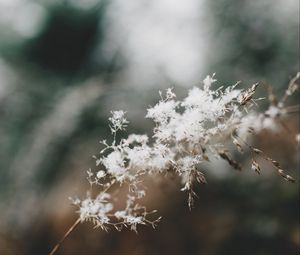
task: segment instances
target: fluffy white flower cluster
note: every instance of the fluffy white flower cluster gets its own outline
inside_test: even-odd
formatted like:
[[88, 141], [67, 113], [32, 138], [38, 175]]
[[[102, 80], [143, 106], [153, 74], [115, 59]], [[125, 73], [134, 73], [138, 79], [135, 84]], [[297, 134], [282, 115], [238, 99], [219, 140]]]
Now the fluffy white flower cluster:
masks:
[[[88, 179], [90, 184], [100, 186], [101, 190], [98, 196], [92, 199], [89, 195], [85, 200], [75, 202], [79, 207], [80, 220], [91, 220], [99, 227], [106, 229], [110, 224], [119, 229], [123, 225], [136, 231], [137, 224], [153, 224], [157, 222], [148, 220], [146, 208], [138, 204], [138, 200], [146, 195], [142, 182], [146, 175], [161, 174], [172, 171], [182, 179], [182, 190], [187, 191], [189, 195], [189, 206], [192, 206], [194, 192], [192, 187], [197, 183], [207, 183], [202, 170], [202, 163], [213, 157], [217, 157], [226, 161], [236, 170], [241, 170], [241, 166], [233, 159], [225, 145], [224, 141], [231, 139], [241, 153], [246, 146], [253, 153], [252, 168], [255, 172], [260, 173], [260, 168], [254, 157], [260, 157], [271, 162], [280, 175], [287, 180], [293, 182], [294, 178], [284, 173], [278, 162], [269, 158], [261, 151], [248, 144], [247, 139], [248, 135], [259, 132], [264, 128], [276, 130], [276, 120], [286, 113], [283, 100], [278, 104], [273, 103], [266, 112], [258, 113], [253, 110], [255, 103], [253, 96], [258, 84], [254, 84], [248, 90], [241, 90], [236, 88], [238, 84], [225, 88], [220, 87], [214, 91], [211, 87], [216, 80], [213, 75], [205, 77], [202, 87], [195, 87], [189, 90], [187, 97], [182, 100], [177, 100], [175, 93], [169, 88], [164, 95], [160, 91], [161, 99], [155, 106], [148, 109], [146, 116], [154, 121], [155, 125], [152, 136], [132, 134], [117, 143], [116, 134], [119, 130], [124, 130], [128, 123], [124, 111], [114, 111], [109, 119], [111, 131], [113, 135], [113, 142], [109, 145], [106, 140], [102, 141], [104, 148], [100, 153], [100, 157], [95, 160], [100, 169], [94, 173], [88, 170]], [[108, 194], [108, 190], [118, 184], [123, 184], [129, 186], [127, 204], [124, 210], [114, 210], [113, 203], [115, 199]], [[295, 87], [293, 82], [293, 92]]]

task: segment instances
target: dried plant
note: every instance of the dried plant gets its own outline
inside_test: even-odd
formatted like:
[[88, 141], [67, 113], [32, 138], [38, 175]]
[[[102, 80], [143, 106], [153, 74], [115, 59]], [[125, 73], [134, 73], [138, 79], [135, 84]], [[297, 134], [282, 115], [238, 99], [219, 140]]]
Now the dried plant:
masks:
[[[169, 172], [175, 173], [181, 180], [182, 186], [181, 190], [188, 192], [188, 206], [192, 207], [195, 194], [193, 188], [197, 183], [206, 184], [206, 179], [202, 170], [204, 161], [208, 163], [213, 157], [225, 160], [234, 169], [241, 171], [242, 167], [231, 155], [229, 150], [225, 145], [225, 141], [231, 140], [239, 152], [250, 151], [252, 162], [251, 170], [259, 174], [262, 170], [257, 160], [258, 157], [269, 162], [281, 177], [290, 182], [295, 182], [295, 179], [286, 173], [277, 161], [270, 158], [262, 151], [249, 144], [249, 136], [257, 134], [265, 129], [272, 131], [276, 130], [286, 115], [299, 110], [299, 106], [285, 106], [286, 99], [298, 89], [297, 80], [299, 80], [300, 72], [291, 81], [285, 94], [282, 99], [278, 100], [270, 89], [269, 94], [270, 106], [265, 112], [257, 112], [256, 102], [262, 98], [255, 99], [254, 97], [258, 84], [252, 85], [249, 89], [243, 90], [237, 88], [239, 83], [225, 89], [221, 87], [215, 90], [211, 89], [215, 80], [214, 75], [205, 77], [202, 87], [195, 87], [189, 90], [188, 96], [181, 100], [176, 100], [176, 95], [172, 89], [167, 89], [165, 93], [160, 92], [161, 100], [154, 106], [147, 110], [146, 118], [152, 119], [155, 124], [152, 137], [145, 135], [130, 134], [127, 138], [117, 139], [119, 131], [124, 131], [128, 123], [124, 111], [114, 111], [109, 119], [113, 142], [101, 141], [103, 147], [98, 157], [95, 157], [98, 170], [94, 171], [87, 170], [87, 179], [92, 187], [100, 187], [100, 192], [93, 198], [90, 192], [85, 199], [81, 200], [77, 198], [71, 200], [78, 208], [80, 222], [89, 221], [93, 222], [95, 226], [107, 230], [110, 226], [120, 230], [124, 227], [128, 227], [136, 232], [138, 224], [154, 225], [161, 219], [149, 220], [149, 216], [153, 211], [148, 212], [146, 208], [138, 202], [147, 194], [142, 181], [148, 176], [164, 175]], [[111, 193], [114, 187], [120, 185], [128, 185], [127, 201], [124, 209], [114, 209], [115, 198]]]

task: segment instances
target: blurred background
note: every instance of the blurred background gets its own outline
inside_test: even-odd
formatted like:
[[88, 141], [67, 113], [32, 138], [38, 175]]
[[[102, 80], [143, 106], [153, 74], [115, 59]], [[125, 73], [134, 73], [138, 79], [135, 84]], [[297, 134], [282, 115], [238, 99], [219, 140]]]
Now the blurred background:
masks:
[[[93, 157], [101, 148], [98, 141], [110, 135], [107, 121], [110, 111], [121, 109], [127, 111], [130, 124], [129, 132], [145, 133], [151, 131], [152, 123], [144, 118], [148, 106], [158, 101], [158, 90], [173, 86], [179, 97], [186, 94], [188, 88], [200, 84], [206, 75], [216, 72], [219, 85], [230, 86], [241, 79], [243, 88], [255, 82], [272, 85], [276, 94], [282, 96], [290, 79], [299, 69], [299, 2], [294, 0], [262, 1], [216, 0], [200, 0], [175, 1], [169, 0], [101, 0], [0, 0], [0, 227], [0, 255], [47, 254], [77, 218], [76, 209], [70, 205], [69, 197], [84, 197], [87, 189], [86, 170], [96, 166]], [[139, 234], [128, 231], [106, 233], [86, 223], [79, 226], [66, 241], [57, 254], [132, 254], [136, 255], [169, 254], [205, 254], [209, 255], [230, 254], [298, 254], [300, 245], [299, 208], [299, 183], [287, 184], [265, 163], [262, 176], [256, 176], [250, 169], [249, 160], [243, 158], [245, 167], [243, 173], [236, 173], [221, 162], [206, 168], [208, 185], [197, 188], [198, 198], [192, 211], [188, 210], [186, 193], [180, 192], [178, 180], [166, 180], [150, 181], [146, 204], [149, 208], [158, 209], [163, 218], [156, 230], [146, 227], [139, 228]], [[299, 181], [299, 150], [295, 144], [294, 134], [299, 133], [299, 112], [284, 120], [289, 132], [285, 130], [277, 134], [264, 133], [252, 142], [280, 162]], [[290, 100], [290, 104], [299, 104], [299, 93]], [[262, 96], [266, 95], [266, 86], [260, 86], [258, 93]], [[261, 102], [262, 107], [266, 107], [266, 102]]]

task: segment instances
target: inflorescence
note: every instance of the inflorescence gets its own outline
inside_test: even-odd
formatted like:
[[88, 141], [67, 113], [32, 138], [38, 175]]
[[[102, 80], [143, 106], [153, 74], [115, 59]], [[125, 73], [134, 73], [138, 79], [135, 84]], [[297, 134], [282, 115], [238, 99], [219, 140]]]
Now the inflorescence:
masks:
[[[153, 212], [148, 212], [145, 207], [139, 204], [139, 200], [145, 196], [146, 192], [143, 183], [144, 177], [156, 174], [164, 174], [170, 171], [178, 175], [182, 183], [182, 191], [188, 192], [188, 206], [192, 207], [194, 194], [193, 188], [196, 183], [205, 184], [206, 179], [202, 169], [203, 162], [209, 162], [214, 157], [227, 161], [231, 167], [239, 171], [243, 168], [231, 155], [230, 151], [225, 145], [225, 141], [231, 140], [239, 152], [250, 151], [252, 162], [251, 170], [260, 175], [261, 169], [257, 157], [269, 161], [279, 175], [289, 182], [295, 182], [294, 178], [286, 174], [278, 162], [270, 158], [262, 151], [249, 144], [249, 136], [256, 134], [265, 129], [278, 130], [278, 122], [288, 114], [297, 111], [299, 107], [285, 106], [287, 97], [291, 96], [299, 87], [296, 83], [299, 78], [300, 72], [292, 79], [285, 94], [282, 99], [278, 100], [270, 89], [269, 94], [270, 107], [264, 112], [259, 113], [256, 109], [256, 101], [261, 99], [253, 99], [258, 83], [245, 90], [237, 89], [238, 83], [223, 90], [223, 86], [213, 91], [212, 86], [216, 80], [214, 75], [205, 77], [202, 87], [193, 87], [183, 100], [177, 100], [176, 95], [172, 89], [167, 89], [165, 93], [160, 92], [161, 100], [154, 106], [147, 110], [146, 118], [152, 119], [155, 124], [152, 137], [145, 135], [132, 134], [117, 141], [117, 132], [125, 130], [128, 124], [125, 111], [114, 111], [109, 119], [113, 142], [101, 141], [103, 148], [100, 152], [100, 156], [96, 158], [97, 171], [87, 170], [87, 179], [92, 186], [100, 187], [100, 192], [95, 198], [89, 193], [85, 200], [73, 199], [73, 203], [79, 207], [79, 213], [81, 221], [92, 221], [96, 227], [106, 229], [112, 226], [119, 230], [123, 227], [128, 227], [135, 231], [138, 224], [150, 224], [154, 227], [160, 218], [150, 221], [147, 216]], [[124, 209], [118, 210], [114, 208], [114, 198], [110, 192], [112, 187], [118, 185], [128, 185], [127, 201]], [[295, 139], [300, 140], [298, 134]]]

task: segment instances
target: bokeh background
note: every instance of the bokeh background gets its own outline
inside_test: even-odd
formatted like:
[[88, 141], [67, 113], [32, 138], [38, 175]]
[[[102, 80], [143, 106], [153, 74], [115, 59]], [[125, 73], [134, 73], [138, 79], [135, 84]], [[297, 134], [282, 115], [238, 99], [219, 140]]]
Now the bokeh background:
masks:
[[[158, 90], [173, 86], [180, 97], [186, 94], [188, 88], [200, 84], [206, 74], [217, 73], [218, 85], [231, 85], [240, 80], [245, 88], [256, 81], [263, 84], [257, 92], [261, 95], [266, 95], [266, 84], [271, 84], [276, 94], [281, 96], [290, 79], [299, 69], [299, 2], [294, 0], [263, 0], [259, 1], [219, 0], [214, 1], [202, 0], [175, 1], [171, 0], [101, 0], [0, 0], [0, 255], [47, 254], [78, 216], [67, 197], [84, 197], [87, 189], [86, 170], [90, 168], [96, 169], [92, 155], [97, 154], [101, 147], [98, 141], [110, 135], [107, 121], [110, 111], [121, 109], [127, 111], [130, 123], [129, 132], [145, 133], [151, 131], [152, 123], [144, 119], [147, 106], [152, 105], [158, 100]], [[208, 255], [231, 254], [299, 254], [300, 240], [299, 213], [299, 182], [292, 184], [285, 183], [266, 163], [261, 177], [251, 172], [248, 160], [242, 157], [245, 166], [243, 173], [236, 173], [220, 161], [206, 171], [209, 185], [197, 187], [198, 198], [192, 211], [188, 210], [186, 194], [179, 192], [179, 180], [167, 178], [149, 182], [147, 204], [149, 208], [158, 208], [163, 219], [155, 231], [148, 226], [139, 228], [139, 235], [129, 231], [117, 232], [113, 230], [107, 233], [93, 227], [88, 223], [80, 225], [65, 242], [57, 254], [116, 254], [153, 255], [160, 254], [189, 255], [204, 254]], [[294, 135], [299, 132], [299, 112], [284, 120], [288, 129], [276, 134], [264, 133], [252, 142], [279, 161], [294, 176], [299, 180], [299, 147], [295, 146]], [[290, 100], [291, 105], [299, 103], [299, 93]], [[266, 102], [261, 102], [261, 107], [266, 107]]]

